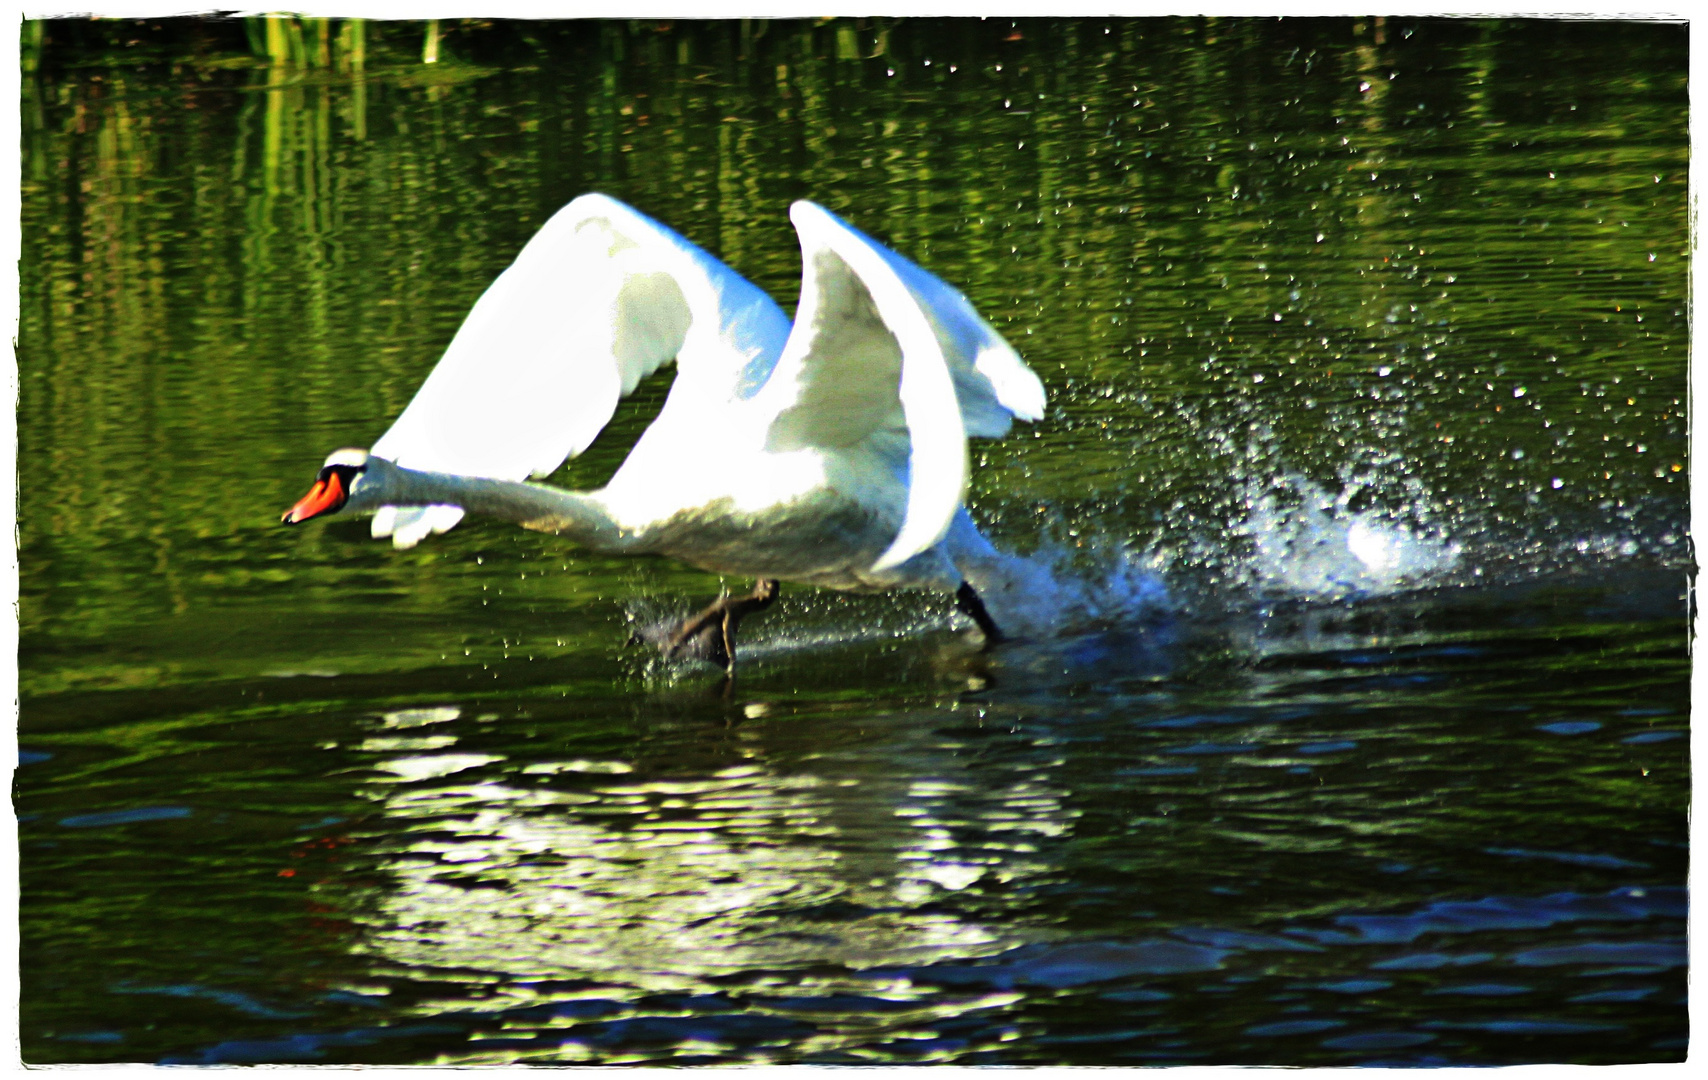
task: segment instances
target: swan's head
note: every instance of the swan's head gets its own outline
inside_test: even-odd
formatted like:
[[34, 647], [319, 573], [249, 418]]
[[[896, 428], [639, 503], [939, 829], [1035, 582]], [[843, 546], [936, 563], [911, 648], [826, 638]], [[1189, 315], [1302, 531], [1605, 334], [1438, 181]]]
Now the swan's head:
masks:
[[281, 516], [283, 524], [296, 524], [319, 516], [334, 513], [344, 508], [369, 468], [370, 458], [366, 450], [351, 448], [336, 450], [327, 458], [310, 490]]

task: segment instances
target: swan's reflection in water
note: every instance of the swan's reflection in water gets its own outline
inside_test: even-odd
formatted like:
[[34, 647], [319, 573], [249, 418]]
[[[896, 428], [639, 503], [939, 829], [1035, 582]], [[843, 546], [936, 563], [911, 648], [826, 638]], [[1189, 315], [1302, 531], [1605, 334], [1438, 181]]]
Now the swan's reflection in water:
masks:
[[1062, 760], [1042, 751], [1005, 765], [988, 761], [975, 779], [932, 732], [943, 712], [909, 718], [877, 756], [870, 743], [816, 753], [767, 754], [762, 733], [735, 729], [739, 760], [695, 774], [659, 776], [637, 760], [568, 758], [520, 762], [456, 747], [445, 712], [432, 719], [433, 734], [389, 735], [429, 713], [415, 710], [385, 716], [387, 734], [364, 744], [382, 752], [373, 762], [389, 779], [362, 791], [385, 807], [379, 866], [392, 883], [370, 915], [363, 948], [417, 978], [455, 971], [450, 983], [473, 989], [485, 1010], [504, 997], [528, 1000], [541, 981], [592, 980], [607, 998], [632, 991], [704, 993], [736, 980], [785, 983], [817, 993], [879, 988], [858, 971], [990, 956], [1028, 939], [956, 912], [970, 905], [941, 902], [952, 894], [987, 895], [990, 903], [1052, 869], [1043, 848], [1071, 829], [1076, 812], [1050, 774]]

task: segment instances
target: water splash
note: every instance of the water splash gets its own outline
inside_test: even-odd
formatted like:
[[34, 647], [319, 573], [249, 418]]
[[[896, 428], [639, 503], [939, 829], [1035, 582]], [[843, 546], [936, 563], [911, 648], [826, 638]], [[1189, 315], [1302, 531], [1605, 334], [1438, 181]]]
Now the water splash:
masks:
[[[1161, 560], [1137, 556], [1113, 541], [1094, 538], [1047, 542], [1028, 555], [992, 550], [963, 568], [996, 622], [1010, 637], [1034, 639], [1063, 636], [1114, 627], [1153, 626], [1173, 613], [1176, 607], [1161, 575]], [[958, 618], [941, 598], [934, 603], [913, 592], [868, 596], [829, 593], [819, 596], [790, 589], [778, 609], [742, 628], [738, 654], [747, 661], [801, 651], [915, 638], [945, 629]], [[675, 679], [685, 667], [655, 652], [690, 612], [684, 606], [651, 598], [636, 598], [624, 607], [631, 643], [651, 647], [635, 651], [641, 678]]]
[[1257, 493], [1249, 483], [1245, 503], [1250, 513], [1230, 531], [1251, 541], [1253, 549], [1244, 575], [1248, 584], [1311, 598], [1339, 598], [1354, 595], [1382, 595], [1442, 577], [1458, 565], [1462, 547], [1441, 530], [1427, 524], [1429, 503], [1419, 492], [1410, 492], [1404, 508], [1376, 507], [1353, 511], [1352, 504], [1370, 485], [1347, 480], [1338, 494], [1288, 471], [1273, 478]]
[[1141, 557], [1122, 546], [1093, 537], [1069, 543], [1049, 541], [1027, 556], [998, 551], [967, 568], [967, 575], [998, 625], [1014, 636], [1033, 637], [1067, 634], [1112, 626], [1152, 623], [1169, 616], [1176, 607], [1161, 574], [1161, 559]]
[[[1011, 636], [1030, 639], [1059, 638], [1114, 628], [1145, 631], [1206, 600], [1270, 600], [1278, 594], [1306, 600], [1334, 600], [1387, 595], [1443, 580], [1461, 563], [1462, 545], [1433, 523], [1437, 509], [1417, 478], [1402, 474], [1397, 486], [1380, 475], [1343, 476], [1337, 493], [1273, 462], [1263, 477], [1245, 476], [1224, 520], [1198, 521], [1173, 546], [1142, 553], [1134, 547], [1142, 538], [1103, 530], [1076, 515], [1052, 514], [1042, 540], [1027, 554], [991, 549], [962, 568], [998, 625]], [[915, 599], [897, 598], [895, 608], [871, 609], [851, 627], [848, 612], [839, 604], [828, 627], [777, 626], [775, 617], [743, 637], [742, 654], [751, 658], [803, 649], [916, 636], [943, 629], [946, 611], [925, 611]], [[631, 604], [628, 616], [634, 637], [656, 645], [684, 613]]]
[[[776, 607], [741, 624], [738, 648], [739, 658], [752, 661], [794, 652], [866, 644], [915, 637], [945, 628], [946, 614], [938, 604], [922, 603], [920, 594], [866, 595], [826, 592], [820, 595], [800, 586], [787, 587]], [[648, 597], [629, 600], [624, 613], [630, 632], [629, 645], [645, 646], [632, 654], [642, 660], [639, 676], [671, 682], [684, 671], [699, 668], [707, 659], [699, 650], [685, 650], [673, 658], [662, 655], [662, 647], [695, 610], [680, 603]]]

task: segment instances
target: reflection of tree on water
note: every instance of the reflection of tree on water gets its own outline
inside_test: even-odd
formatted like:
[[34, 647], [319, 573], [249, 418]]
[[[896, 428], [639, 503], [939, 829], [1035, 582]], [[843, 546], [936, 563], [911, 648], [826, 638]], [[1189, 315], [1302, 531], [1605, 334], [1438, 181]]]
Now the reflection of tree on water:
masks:
[[376, 762], [396, 783], [367, 788], [395, 830], [378, 865], [396, 881], [375, 909], [365, 947], [411, 969], [471, 969], [515, 979], [588, 978], [652, 991], [706, 989], [706, 979], [743, 972], [912, 965], [988, 956], [1022, 942], [1014, 930], [958, 914], [952, 895], [971, 889], [986, 903], [1054, 869], [1046, 852], [1078, 816], [1051, 775], [1052, 761], [1030, 758], [1006, 778], [989, 769], [972, 778], [952, 754], [934, 748], [929, 716], [916, 727], [898, 723], [891, 741], [825, 753], [810, 771], [777, 772], [756, 735], [743, 736], [745, 763], [684, 776], [646, 778], [621, 759], [538, 761], [502, 778], [464, 779], [497, 759], [455, 752], [440, 733], [428, 738], [434, 753], [399, 753]]
[[[793, 296], [800, 263], [780, 209], [799, 194], [817, 197], [967, 290], [1049, 382], [1055, 409], [1043, 444], [983, 448], [972, 503], [1025, 539], [1035, 506], [1078, 507], [1142, 549], [1188, 532], [1218, 542], [1243, 490], [1223, 477], [1256, 418], [1276, 456], [1318, 482], [1390, 456], [1453, 509], [1455, 539], [1480, 525], [1682, 502], [1686, 138], [1681, 46], [1654, 27], [1453, 21], [1051, 20], [1012, 26], [947, 20], [441, 22], [436, 37], [425, 24], [277, 17], [247, 21], [27, 21], [22, 28], [24, 229], [20, 287], [20, 451], [57, 478], [21, 489], [26, 626], [84, 635], [124, 618], [191, 614], [246, 590], [316, 598], [349, 564], [318, 539], [258, 573], [218, 549], [242, 524], [269, 520], [282, 485], [181, 483], [182, 461], [219, 476], [279, 475], [332, 439], [361, 442], [403, 407], [472, 301], [544, 217], [584, 189], [606, 189], [667, 220], [776, 295]], [[435, 611], [467, 592], [444, 560], [383, 561], [360, 571]], [[568, 486], [595, 485], [613, 464], [598, 444], [559, 478]]]

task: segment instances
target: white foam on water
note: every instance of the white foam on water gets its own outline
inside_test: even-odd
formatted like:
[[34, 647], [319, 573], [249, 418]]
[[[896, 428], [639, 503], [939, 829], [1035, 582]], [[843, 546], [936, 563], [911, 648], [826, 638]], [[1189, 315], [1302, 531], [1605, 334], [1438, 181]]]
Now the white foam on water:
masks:
[[1247, 497], [1248, 517], [1230, 528], [1233, 533], [1247, 537], [1254, 547], [1245, 574], [1251, 584], [1314, 598], [1385, 594], [1427, 583], [1457, 567], [1462, 547], [1440, 530], [1416, 523], [1428, 509], [1420, 499], [1402, 510], [1378, 508], [1352, 512], [1348, 505], [1362, 487], [1349, 482], [1338, 496], [1304, 478], [1288, 474], [1271, 481], [1260, 495]]

